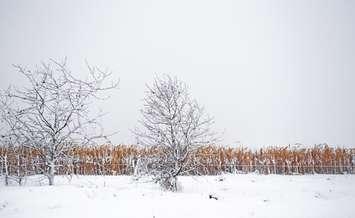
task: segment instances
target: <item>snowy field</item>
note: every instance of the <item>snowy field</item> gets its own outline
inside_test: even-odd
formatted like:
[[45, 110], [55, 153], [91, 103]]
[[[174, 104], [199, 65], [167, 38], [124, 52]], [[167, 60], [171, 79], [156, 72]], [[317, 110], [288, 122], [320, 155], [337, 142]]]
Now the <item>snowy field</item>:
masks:
[[[50, 218], [54, 217], [67, 218], [91, 217], [114, 218], [173, 218], [200, 217], [204, 218], [243, 217], [297, 217], [324, 218], [329, 217], [334, 218], [338, 217], [351, 218], [355, 217], [355, 175], [311, 175], [301, 176], [261, 175], [249, 174], [247, 175], [235, 175], [192, 177], [179, 177], [183, 188], [179, 193], [162, 192], [157, 185], [147, 181], [134, 181], [132, 177], [124, 176], [111, 177], [93, 176], [74, 177], [70, 180], [65, 177], [56, 177], [56, 186], [51, 187], [44, 185], [45, 181], [40, 182], [36, 176], [28, 179], [26, 185], [21, 187], [15, 186], [6, 187], [0, 184], [0, 218]], [[210, 198], [209, 194], [219, 199]]]

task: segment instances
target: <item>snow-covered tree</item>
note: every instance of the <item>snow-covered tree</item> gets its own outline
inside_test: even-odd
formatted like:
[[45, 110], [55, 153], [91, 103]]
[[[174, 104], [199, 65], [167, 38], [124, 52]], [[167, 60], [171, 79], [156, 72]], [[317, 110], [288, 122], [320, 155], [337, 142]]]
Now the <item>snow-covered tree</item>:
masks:
[[159, 153], [150, 158], [146, 158], [144, 161], [150, 174], [165, 188], [173, 191], [177, 191], [177, 176], [189, 171], [189, 155], [200, 146], [204, 145], [213, 144], [216, 140], [214, 132], [211, 131], [211, 126], [214, 122], [212, 118], [208, 116], [195, 100], [191, 98], [186, 84], [174, 77], [166, 75], [160, 78], [156, 78], [151, 86], [147, 85], [146, 97], [144, 99], [144, 106], [141, 112], [142, 117], [137, 128], [133, 131], [137, 138], [139, 144], [146, 146], [160, 146]]
[[67, 67], [66, 61], [60, 63], [52, 60], [48, 63], [43, 63], [40, 68], [33, 71], [26, 69], [21, 66], [15, 66], [18, 71], [25, 77], [28, 83], [26, 87], [17, 88], [11, 87], [1, 92], [0, 97], [0, 109], [2, 122], [5, 124], [4, 131], [1, 136], [3, 140], [15, 145], [27, 147], [34, 149], [40, 155], [44, 165], [42, 173], [48, 177], [49, 185], [53, 185], [58, 161], [62, 162], [68, 159], [68, 149], [74, 145], [86, 145], [94, 142], [99, 139], [106, 139], [99, 124], [98, 119], [103, 114], [97, 114], [92, 111], [92, 103], [96, 100], [105, 98], [102, 93], [117, 87], [118, 82], [111, 82], [107, 85], [107, 81], [111, 74], [103, 71], [95, 67], [88, 66], [88, 78], [84, 80], [76, 78]]

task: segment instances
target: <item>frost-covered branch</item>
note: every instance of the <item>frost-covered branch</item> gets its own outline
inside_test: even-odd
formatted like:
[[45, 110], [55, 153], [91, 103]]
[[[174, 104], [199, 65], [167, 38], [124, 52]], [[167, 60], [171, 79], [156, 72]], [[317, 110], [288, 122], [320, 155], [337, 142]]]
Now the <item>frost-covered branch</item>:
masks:
[[154, 82], [151, 86], [147, 86], [147, 92], [144, 101], [144, 106], [141, 112], [142, 118], [139, 122], [140, 126], [133, 131], [138, 140], [138, 144], [146, 146], [158, 146], [163, 147], [164, 155], [157, 155], [154, 160], [150, 158], [147, 164], [153, 165], [149, 173], [154, 175], [166, 188], [173, 190], [177, 189], [176, 183], [178, 175], [185, 171], [188, 164], [188, 155], [199, 146], [213, 144], [216, 140], [215, 133], [210, 130], [214, 122], [212, 118], [208, 116], [195, 100], [190, 97], [187, 85], [176, 78], [166, 75], [161, 78], [156, 78]]
[[114, 82], [106, 84], [111, 75], [94, 67], [88, 65], [89, 77], [87, 80], [77, 79], [68, 68], [66, 62], [57, 62], [52, 60], [48, 63], [43, 63], [40, 68], [34, 71], [29, 70], [16, 64], [15, 69], [27, 78], [28, 84], [26, 87], [17, 88], [11, 87], [1, 92], [0, 97], [0, 109], [2, 121], [6, 124], [6, 131], [2, 134], [2, 138], [9, 143], [19, 146], [29, 147], [37, 150], [46, 166], [44, 172], [48, 177], [50, 185], [53, 185], [56, 166], [57, 161], [66, 157], [65, 153], [67, 149], [74, 145], [84, 145], [93, 143], [98, 139], [104, 139], [106, 138], [98, 121], [102, 114], [92, 115], [91, 108], [93, 100], [106, 98], [105, 92], [117, 88], [119, 82]]

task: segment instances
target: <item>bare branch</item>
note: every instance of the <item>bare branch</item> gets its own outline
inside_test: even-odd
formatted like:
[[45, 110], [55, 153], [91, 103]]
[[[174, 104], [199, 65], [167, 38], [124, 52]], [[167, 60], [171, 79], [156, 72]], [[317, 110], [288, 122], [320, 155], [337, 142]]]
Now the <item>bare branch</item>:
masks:
[[184, 172], [189, 171], [186, 168], [189, 154], [200, 146], [213, 144], [216, 140], [215, 133], [210, 130], [214, 122], [212, 118], [205, 114], [203, 108], [199, 106], [195, 100], [191, 99], [189, 94], [187, 85], [176, 78], [166, 75], [161, 78], [156, 78], [152, 85], [147, 87], [146, 97], [144, 99], [144, 106], [141, 112], [143, 118], [139, 121], [140, 127], [133, 130], [139, 144], [147, 146], [160, 146], [164, 148], [165, 156], [158, 155], [152, 159], [148, 160], [149, 164], [153, 164], [154, 166], [149, 173], [155, 175], [157, 179], [164, 187], [172, 190], [176, 190], [176, 186], [177, 176]]
[[42, 63], [41, 68], [34, 71], [28, 70], [23, 67], [18, 65], [14, 65], [18, 72], [25, 76], [30, 85], [17, 89], [18, 88], [10, 88], [1, 92], [0, 97], [0, 109], [1, 117], [7, 128], [7, 132], [1, 135], [4, 140], [18, 146], [30, 147], [36, 149], [45, 160], [47, 164], [45, 171], [52, 185], [55, 172], [56, 163], [59, 159], [64, 158], [65, 151], [73, 145], [80, 145], [93, 144], [99, 140], [107, 140], [108, 136], [103, 133], [103, 129], [98, 121], [102, 114], [94, 116], [90, 113], [90, 107], [93, 99], [99, 100], [108, 98], [104, 95], [107, 91], [118, 88], [118, 81], [106, 85], [106, 81], [110, 78], [112, 74], [88, 65], [89, 77], [86, 81], [75, 77], [68, 68], [66, 59], [60, 63], [52, 59], [47, 63]]

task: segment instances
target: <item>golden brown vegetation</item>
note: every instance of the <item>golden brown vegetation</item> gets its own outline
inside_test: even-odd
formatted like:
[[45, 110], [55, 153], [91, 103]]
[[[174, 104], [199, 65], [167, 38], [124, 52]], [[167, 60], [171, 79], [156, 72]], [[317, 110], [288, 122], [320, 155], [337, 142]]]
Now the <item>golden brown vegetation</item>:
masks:
[[[242, 173], [257, 172], [263, 174], [305, 174], [324, 173], [331, 174], [354, 173], [355, 149], [337, 148], [333, 148], [326, 145], [322, 146], [316, 146], [309, 148], [294, 148], [289, 146], [283, 147], [270, 147], [257, 150], [253, 150], [243, 147], [234, 148], [228, 147], [205, 146], [200, 148], [190, 155], [187, 168], [193, 170], [189, 170], [184, 174], [195, 175], [214, 175], [222, 173]], [[162, 148], [157, 147], [143, 148], [135, 146], [127, 146], [123, 145], [115, 146], [102, 145], [97, 147], [74, 147], [66, 153], [69, 158], [58, 163], [56, 174], [98, 175], [132, 175], [138, 160], [143, 157], [152, 157], [163, 154]], [[43, 173], [43, 170], [46, 164], [36, 150], [22, 147], [0, 147], [0, 175], [7, 173], [8, 175], [23, 176]]]

